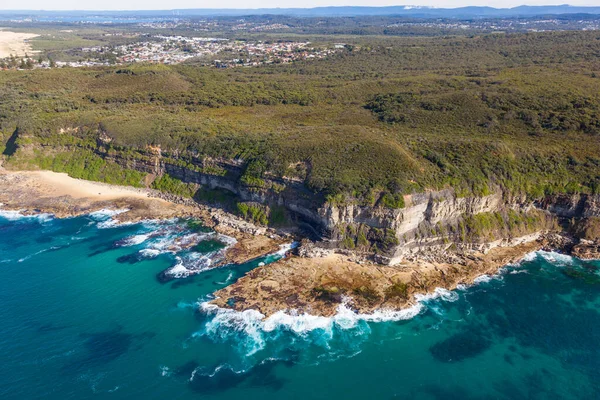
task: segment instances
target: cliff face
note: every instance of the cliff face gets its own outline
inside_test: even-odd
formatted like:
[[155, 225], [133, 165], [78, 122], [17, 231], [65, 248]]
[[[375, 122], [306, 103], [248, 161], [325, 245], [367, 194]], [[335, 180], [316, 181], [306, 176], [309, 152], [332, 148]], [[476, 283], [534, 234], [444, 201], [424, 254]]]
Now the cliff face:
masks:
[[560, 217], [567, 218], [588, 218], [600, 216], [600, 195], [595, 195], [575, 194], [573, 195], [560, 195], [552, 197], [549, 197], [536, 204], [537, 207], [544, 209]]
[[[502, 237], [488, 236], [474, 242], [459, 238], [461, 234], [456, 229], [466, 217], [493, 213], [505, 213], [509, 210], [525, 214], [534, 211], [546, 213], [547, 218], [565, 218], [587, 219], [600, 215], [600, 195], [560, 195], [548, 197], [538, 202], [529, 201], [524, 197], [506, 196], [499, 190], [485, 197], [456, 197], [452, 190], [432, 191], [405, 196], [405, 208], [396, 209], [350, 204], [341, 206], [326, 203], [323, 198], [307, 190], [303, 183], [296, 180], [287, 179], [265, 178], [263, 187], [254, 187], [242, 184], [240, 179], [244, 171], [244, 162], [233, 160], [209, 160], [192, 158], [187, 166], [176, 164], [177, 155], [163, 155], [158, 149], [143, 163], [113, 158], [117, 163], [155, 175], [167, 174], [184, 182], [197, 184], [210, 189], [220, 189], [233, 193], [239, 201], [283, 206], [298, 217], [297, 221], [310, 225], [313, 231], [320, 233], [329, 247], [339, 247], [347, 237], [347, 231], [355, 232], [354, 242], [362, 228], [369, 242], [385, 240], [388, 247], [379, 245], [378, 261], [392, 265], [418, 253], [444, 250], [454, 245], [464, 249], [486, 251], [494, 247], [512, 245], [517, 236], [534, 241], [542, 231], [547, 230], [549, 224], [532, 225], [514, 235], [504, 232]], [[203, 172], [207, 164], [223, 172], [218, 176]], [[374, 238], [373, 231], [383, 232], [384, 238]], [[281, 189], [277, 191], [273, 190], [276, 185]], [[366, 253], [371, 249], [362, 248]]]
[[[476, 232], [481, 238], [465, 237], [463, 222], [471, 216], [506, 213], [512, 211], [525, 214], [533, 211], [545, 213], [549, 218], [587, 220], [600, 216], [600, 195], [587, 195], [583, 194], [550, 196], [538, 202], [529, 201], [524, 197], [506, 196], [499, 190], [485, 197], [457, 197], [452, 190], [431, 191], [404, 196], [405, 208], [397, 209], [352, 204], [336, 205], [325, 202], [324, 197], [307, 189], [301, 180], [291, 178], [263, 177], [258, 185], [244, 183], [245, 163], [241, 160], [212, 159], [164, 153], [160, 148], [150, 148], [135, 152], [111, 148], [101, 135], [94, 152], [103, 158], [127, 168], [148, 174], [148, 182], [162, 175], [167, 174], [186, 183], [192, 183], [209, 190], [217, 189], [230, 192], [238, 202], [251, 202], [285, 207], [295, 218], [296, 224], [307, 227], [323, 239], [323, 246], [354, 248], [365, 253], [376, 254], [379, 262], [390, 264], [397, 263], [416, 254], [433, 250], [439, 253], [454, 245], [460, 249], [488, 250], [493, 247], [507, 245], [516, 237], [536, 238], [535, 234], [548, 228], [548, 224], [531, 224], [517, 232], [509, 232], [493, 226], [484, 226], [485, 230]], [[488, 234], [496, 228], [496, 235]]]

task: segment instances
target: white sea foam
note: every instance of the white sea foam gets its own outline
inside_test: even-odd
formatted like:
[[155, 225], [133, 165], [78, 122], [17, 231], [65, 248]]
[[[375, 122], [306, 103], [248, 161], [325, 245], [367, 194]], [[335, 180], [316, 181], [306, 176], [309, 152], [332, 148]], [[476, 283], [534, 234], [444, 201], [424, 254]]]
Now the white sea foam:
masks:
[[488, 283], [489, 282], [493, 279], [492, 276], [485, 274], [484, 274], [475, 278], [473, 281], [474, 284]]
[[[229, 247], [237, 243], [237, 240], [234, 238], [226, 235], [220, 234], [216, 234], [216, 238], [221, 242], [227, 246], [225, 247]], [[211, 235], [215, 235], [214, 233]]]
[[289, 251], [299, 246], [299, 242], [293, 242], [289, 243], [283, 244], [279, 246], [281, 248], [280, 249], [271, 255], [276, 256], [284, 257], [287, 253]]
[[134, 235], [126, 238], [119, 242], [119, 245], [125, 247], [138, 245], [143, 243], [150, 238], [151, 234], [137, 234], [139, 235]]
[[48, 249], [43, 249], [37, 252], [26, 256], [18, 260], [19, 263], [21, 263], [35, 256], [45, 252], [49, 250], [55, 249], [55, 247], [52, 247]]
[[97, 222], [97, 227], [100, 229], [106, 229], [114, 227], [118, 225], [128, 225], [133, 223], [131, 222], [121, 222], [117, 219], [115, 217], [120, 214], [127, 212], [130, 209], [125, 208], [123, 209], [102, 209], [88, 214], [88, 216]]
[[271, 332], [282, 328], [293, 332], [297, 334], [302, 334], [316, 329], [331, 330], [333, 319], [331, 318], [306, 314], [299, 314], [293, 311], [290, 312], [280, 311], [261, 322], [261, 329], [266, 332]]
[[166, 272], [168, 275], [178, 279], [187, 277], [190, 275], [190, 271], [184, 266], [182, 261], [180, 257], [176, 257], [177, 261], [175, 265], [168, 269]]
[[[265, 348], [267, 342], [285, 332], [290, 333], [297, 337], [309, 340], [315, 340], [311, 332], [319, 331], [318, 337], [327, 343], [335, 335], [339, 335], [344, 331], [356, 329], [361, 334], [370, 331], [368, 323], [408, 320], [417, 316], [427, 309], [434, 309], [440, 306], [439, 301], [450, 302], [459, 301], [460, 293], [442, 288], [436, 288], [432, 293], [415, 296], [415, 304], [408, 308], [399, 310], [385, 309], [376, 311], [372, 313], [359, 313], [351, 309], [351, 299], [344, 299], [337, 309], [335, 315], [328, 317], [313, 315], [292, 310], [286, 310], [280, 311], [268, 317], [256, 310], [237, 311], [218, 307], [207, 302], [199, 303], [199, 309], [209, 317], [202, 330], [195, 335], [206, 336], [221, 342], [233, 338], [243, 349], [247, 355], [251, 355]], [[474, 280], [473, 285], [482, 284], [498, 279], [503, 279], [503, 275], [509, 273], [522, 273], [527, 271], [519, 270], [501, 269], [497, 275], [481, 275]], [[531, 253], [526, 256], [525, 260], [534, 260], [538, 253]], [[457, 286], [457, 290], [464, 291], [471, 286], [462, 284]], [[566, 261], [571, 259], [556, 253], [550, 255], [556, 259], [557, 255]], [[284, 254], [291, 247], [287, 248], [279, 254]]]
[[198, 307], [200, 303], [198, 302], [200, 301], [195, 302], [191, 302], [179, 301], [177, 304], [177, 308], [180, 309], [194, 309]]
[[261, 313], [255, 310], [236, 311], [222, 308], [207, 302], [200, 303], [200, 310], [213, 317], [205, 326], [205, 332], [210, 336], [218, 336], [222, 338], [230, 330], [246, 333], [253, 339], [257, 347], [262, 348], [264, 341], [261, 332], [269, 333], [280, 329], [288, 331], [300, 336], [303, 336], [314, 330], [322, 330], [331, 334], [334, 328], [345, 329], [355, 328], [361, 321], [368, 322], [386, 322], [412, 319], [423, 311], [424, 306], [419, 302], [412, 306], [401, 310], [385, 309], [379, 310], [372, 313], [357, 313], [349, 307], [350, 299], [345, 299], [338, 307], [334, 316], [328, 317], [314, 315], [306, 313], [301, 314], [293, 310], [283, 310], [276, 313], [267, 318]]
[[432, 293], [422, 294], [416, 294], [415, 297], [416, 300], [421, 303], [425, 303], [432, 300], [440, 299], [449, 302], [456, 302], [459, 298], [459, 294], [454, 291], [449, 290], [444, 288], [436, 287]]
[[215, 236], [212, 234], [199, 234], [193, 233], [182, 235], [180, 235], [178, 231], [174, 229], [167, 229], [163, 232], [155, 233], [153, 240], [151, 240], [145, 248], [150, 249], [157, 250], [163, 253], [176, 253], [186, 249], [191, 248], [195, 244]]
[[517, 274], [528, 273], [528, 271], [526, 270], [513, 270], [508, 273], [514, 275]]
[[234, 275], [233, 272], [229, 272], [229, 273], [225, 280], [221, 282], [217, 282], [217, 284], [224, 285], [228, 284], [230, 282]]
[[91, 218], [104, 220], [108, 218], [111, 218], [120, 214], [130, 211], [129, 209], [125, 208], [121, 209], [104, 209], [98, 210], [88, 214]]
[[537, 254], [546, 260], [556, 265], [571, 265], [575, 262], [574, 258], [568, 255], [563, 254], [556, 252], [538, 251]]
[[205, 302], [200, 304], [200, 309], [204, 312], [211, 315], [213, 317], [205, 324], [203, 332], [198, 335], [206, 335], [217, 340], [225, 340], [231, 334], [242, 333], [247, 337], [249, 345], [246, 348], [246, 355], [251, 355], [264, 348], [266, 342], [263, 336], [261, 326], [263, 322], [264, 315], [256, 310], [247, 310], [240, 312], [234, 310], [221, 308]]
[[55, 217], [51, 214], [47, 213], [27, 214], [23, 214], [22, 211], [10, 210], [4, 210], [0, 209], [0, 218], [6, 219], [10, 221], [27, 220], [28, 219], [33, 220], [37, 220], [40, 222], [47, 222]]
[[154, 249], [143, 249], [139, 251], [139, 254], [146, 258], [154, 258], [161, 254], [162, 253], [158, 250]]
[[183, 256], [176, 256], [176, 264], [165, 271], [165, 274], [173, 278], [179, 279], [182, 278], [186, 278], [190, 276], [212, 268], [214, 253], [204, 254], [194, 253], [190, 253]]
[[533, 261], [537, 258], [538, 252], [529, 252], [531, 253], [527, 253], [521, 260], [521, 262], [529, 262]]

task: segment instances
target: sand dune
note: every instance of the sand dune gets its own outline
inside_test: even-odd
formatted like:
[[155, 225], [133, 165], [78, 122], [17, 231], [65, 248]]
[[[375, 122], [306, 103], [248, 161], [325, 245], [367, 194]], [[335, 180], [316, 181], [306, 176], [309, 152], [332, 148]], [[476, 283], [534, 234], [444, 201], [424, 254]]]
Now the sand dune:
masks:
[[32, 33], [20, 33], [0, 30], [0, 58], [4, 58], [13, 55], [20, 57], [24, 56], [26, 54], [32, 55], [34, 52], [27, 41], [30, 39], [40, 36]]

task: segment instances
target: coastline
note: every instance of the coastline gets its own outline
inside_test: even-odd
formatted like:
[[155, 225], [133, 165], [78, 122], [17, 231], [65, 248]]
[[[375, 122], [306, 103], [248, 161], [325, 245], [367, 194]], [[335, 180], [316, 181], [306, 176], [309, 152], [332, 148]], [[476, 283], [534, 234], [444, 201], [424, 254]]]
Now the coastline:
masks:
[[[413, 308], [417, 305], [419, 296], [430, 295], [438, 290], [453, 290], [462, 285], [470, 285], [481, 275], [495, 275], [504, 266], [518, 262], [527, 254], [542, 249], [569, 249], [568, 239], [539, 232], [522, 238], [514, 238], [503, 246], [495, 247], [485, 252], [441, 252], [437, 262], [426, 256], [392, 266], [378, 264], [344, 251], [319, 250], [309, 243], [303, 244], [294, 254], [273, 263], [255, 268], [234, 283], [214, 293], [215, 298], [207, 304], [211, 307], [243, 312], [251, 310], [261, 314], [266, 319], [278, 313], [299, 314], [322, 317], [333, 317], [342, 305], [357, 314], [366, 315], [380, 311], [397, 312]], [[271, 230], [253, 225], [221, 210], [201, 205], [191, 201], [172, 201], [170, 196], [153, 190], [119, 186], [71, 178], [66, 174], [44, 171], [8, 171], [0, 168], [0, 208], [29, 214], [50, 213], [60, 218], [76, 216], [104, 209], [128, 210], [115, 217], [120, 222], [136, 222], [151, 219], [194, 218], [218, 233], [234, 238], [235, 242], [228, 247], [219, 265], [244, 263], [262, 256], [279, 252], [282, 244], [291, 242], [291, 237], [281, 236]], [[590, 252], [592, 257], [598, 253]]]
[[18, 211], [25, 215], [32, 214], [47, 213], [59, 218], [75, 217], [105, 209], [125, 210], [112, 218], [121, 223], [132, 223], [147, 220], [162, 220], [176, 218], [192, 218], [201, 221], [203, 225], [221, 234], [232, 237], [236, 241], [227, 249], [222, 263], [240, 264], [279, 250], [279, 246], [288, 240], [264, 229], [237, 229], [238, 225], [247, 228], [248, 223], [224, 212], [214, 212], [211, 208], [198, 204], [181, 204], [166, 200], [155, 190], [120, 186], [71, 178], [67, 174], [48, 171], [10, 171], [0, 168], [0, 209], [11, 211]]
[[462, 263], [435, 263], [423, 261], [408, 262], [395, 266], [387, 266], [366, 262], [356, 262], [341, 254], [333, 254], [312, 258], [294, 256], [288, 257], [271, 264], [254, 269], [234, 283], [216, 292], [215, 297], [209, 304], [225, 309], [232, 309], [236, 311], [257, 310], [267, 319], [281, 311], [314, 316], [333, 317], [342, 304], [358, 314], [372, 314], [379, 311], [396, 312], [412, 308], [417, 305], [419, 297], [433, 294], [438, 290], [453, 290], [462, 285], [470, 285], [483, 275], [496, 275], [502, 267], [519, 262], [528, 254], [544, 248], [543, 240], [536, 240], [511, 247], [496, 247], [485, 254], [476, 253], [464, 257]]

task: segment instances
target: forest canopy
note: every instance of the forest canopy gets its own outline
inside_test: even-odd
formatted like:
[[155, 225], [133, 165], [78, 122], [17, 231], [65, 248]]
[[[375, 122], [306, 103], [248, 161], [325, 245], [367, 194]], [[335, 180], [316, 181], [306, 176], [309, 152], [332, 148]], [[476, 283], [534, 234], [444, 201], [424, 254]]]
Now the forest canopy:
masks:
[[[486, 194], [498, 186], [508, 193], [523, 193], [536, 197], [555, 192], [597, 193], [600, 189], [600, 33], [594, 31], [487, 35], [468, 37], [403, 38], [364, 37], [325, 59], [249, 68], [218, 69], [190, 64], [174, 65], [133, 64], [125, 66], [16, 71], [0, 71], [0, 128], [3, 148], [16, 131], [23, 141], [30, 140], [48, 146], [67, 146], [89, 152], [101, 134], [109, 138], [112, 147], [120, 151], [144, 150], [147, 146], [159, 146], [168, 154], [240, 160], [252, 173], [244, 179], [298, 175], [310, 191], [334, 198], [374, 201], [373, 192], [387, 193], [381, 204], [399, 207], [399, 194], [451, 187], [460, 195]], [[294, 170], [297, 165], [305, 166], [301, 174]]]

